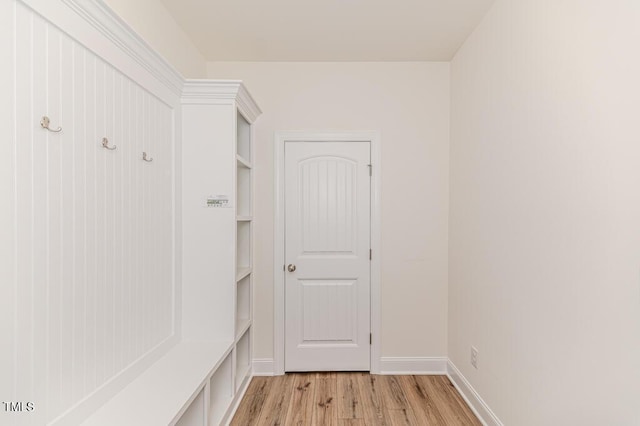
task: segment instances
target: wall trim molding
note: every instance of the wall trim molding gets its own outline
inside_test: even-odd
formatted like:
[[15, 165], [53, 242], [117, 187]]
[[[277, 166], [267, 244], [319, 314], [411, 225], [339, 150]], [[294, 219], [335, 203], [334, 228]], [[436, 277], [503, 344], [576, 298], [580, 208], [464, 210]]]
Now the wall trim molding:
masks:
[[252, 361], [253, 372], [253, 376], [274, 376], [274, 362], [273, 358], [257, 358]]
[[[64, 15], [61, 6], [74, 12], [82, 21], [101, 34], [107, 42], [116, 48], [166, 87], [175, 95], [180, 95], [184, 78], [168, 61], [159, 54], [118, 15], [113, 11], [101, 0], [62, 0], [55, 2], [48, 0], [20, 0], [39, 13], [47, 18], [52, 17], [51, 22], [65, 29], [71, 37], [87, 44], [87, 38], [78, 36], [83, 31]], [[91, 44], [103, 46], [95, 37], [90, 40]], [[105, 61], [110, 62], [109, 58], [104, 57]], [[89, 48], [97, 53], [93, 46]]]
[[90, 1], [61, 0], [91, 24], [114, 44], [168, 87], [176, 94], [180, 94], [184, 77], [159, 54], [141, 37], [134, 31], [114, 12], [102, 2], [94, 0]]
[[504, 426], [503, 424], [465, 377], [462, 374], [449, 358], [447, 365], [447, 376], [471, 409], [485, 426]]
[[382, 357], [380, 360], [380, 374], [387, 375], [412, 375], [416, 374], [425, 375], [447, 375], [447, 357]]

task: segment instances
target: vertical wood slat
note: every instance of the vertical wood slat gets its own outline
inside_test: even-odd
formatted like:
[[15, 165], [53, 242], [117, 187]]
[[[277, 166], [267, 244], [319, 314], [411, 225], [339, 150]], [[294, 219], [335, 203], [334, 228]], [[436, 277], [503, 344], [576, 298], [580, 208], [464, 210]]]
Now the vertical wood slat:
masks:
[[[16, 346], [14, 378], [16, 382], [15, 391], [15, 398], [32, 397], [32, 384], [34, 379], [33, 368], [33, 350], [31, 336], [33, 314], [31, 302], [33, 294], [33, 263], [31, 242], [34, 236], [32, 224], [33, 211], [32, 178], [33, 126], [31, 115], [32, 107], [32, 89], [30, 73], [16, 73], [15, 78], [16, 92], [24, 95], [15, 98], [15, 127], [16, 144], [15, 149], [15, 230], [17, 238], [13, 247], [15, 255], [15, 291], [16, 329], [15, 342]], [[15, 20], [16, 32], [16, 51], [30, 52], [24, 55], [17, 55], [16, 67], [31, 69], [32, 65], [32, 17], [18, 9]]]
[[74, 124], [76, 128], [76, 140], [74, 144], [74, 205], [73, 209], [75, 230], [74, 251], [75, 264], [74, 269], [73, 339], [73, 379], [72, 400], [77, 401], [85, 395], [85, 387], [86, 383], [85, 372], [86, 367], [84, 338], [85, 334], [86, 296], [85, 286], [87, 270], [86, 223], [86, 197], [87, 193], [86, 178], [87, 169], [86, 156], [86, 144], [83, 142], [87, 140], [85, 89], [86, 85], [85, 50], [74, 43], [73, 57], [74, 93], [73, 97], [74, 113]]
[[61, 274], [60, 313], [60, 334], [61, 338], [60, 351], [60, 375], [61, 379], [60, 390], [60, 410], [63, 411], [72, 404], [73, 372], [73, 310], [75, 303], [73, 291], [74, 287], [74, 248], [75, 228], [74, 205], [74, 182], [75, 162], [74, 153], [75, 145], [79, 143], [74, 118], [74, 112], [72, 40], [57, 33], [59, 41], [60, 60], [58, 64], [59, 68], [59, 83], [60, 123], [69, 123], [60, 137], [60, 226], [62, 269]]
[[[105, 344], [106, 327], [105, 323], [106, 299], [106, 267], [105, 256], [107, 247], [105, 190], [106, 190], [105, 156], [97, 151], [95, 168], [96, 172], [96, 225], [97, 229], [96, 244], [96, 259], [97, 275], [96, 298], [96, 322], [95, 326], [96, 344], [95, 350], [96, 358], [96, 385], [98, 386], [105, 381], [105, 355], [106, 351]], [[94, 136], [89, 140], [98, 140], [105, 132], [105, 64], [97, 59], [96, 63], [95, 86], [95, 103], [96, 119]]]
[[[114, 277], [115, 259], [115, 244], [114, 207], [115, 203], [113, 189], [115, 180], [114, 171], [116, 159], [115, 153], [101, 148], [100, 155], [104, 162], [104, 188], [105, 246], [103, 254], [105, 265], [105, 282], [104, 333], [105, 380], [114, 375], [114, 349], [115, 283]], [[99, 143], [104, 136], [114, 142], [114, 115], [113, 111], [114, 95], [114, 74], [113, 69], [105, 64], [104, 77], [104, 130], [102, 135], [98, 137], [94, 143]]]
[[151, 316], [151, 346], [158, 344], [161, 334], [158, 325], [159, 320], [158, 307], [159, 300], [158, 296], [157, 285], [159, 282], [158, 271], [160, 265], [158, 255], [158, 248], [159, 240], [158, 236], [159, 222], [157, 213], [160, 209], [158, 202], [158, 195], [157, 186], [153, 184], [158, 182], [160, 177], [158, 172], [165, 160], [161, 146], [158, 142], [160, 137], [158, 130], [159, 120], [153, 118], [158, 117], [158, 107], [157, 102], [154, 98], [149, 108], [150, 120], [150, 141], [154, 146], [154, 151], [158, 152], [161, 156], [156, 156], [156, 162], [151, 169], [151, 177], [149, 186], [151, 199], [150, 203], [152, 214], [148, 215], [151, 222], [150, 240], [152, 255], [150, 265], [157, 265], [151, 269], [149, 277], [151, 286], [149, 294], [150, 298]]
[[[149, 206], [149, 179], [150, 172], [149, 168], [153, 166], [153, 163], [142, 163], [142, 223], [141, 232], [142, 238], [141, 245], [143, 271], [141, 304], [143, 308], [142, 326], [144, 331], [150, 328], [149, 313], [149, 299], [150, 291], [148, 279], [150, 275], [150, 229], [150, 224], [147, 219]], [[144, 150], [151, 156], [154, 154], [150, 152], [149, 141], [149, 97], [147, 93], [143, 92], [142, 114], [141, 121], [143, 132], [142, 142]], [[148, 347], [150, 341], [148, 333], [142, 333], [143, 347]]]
[[[34, 312], [39, 312], [46, 317], [48, 308], [48, 271], [46, 267], [37, 267], [37, 265], [46, 265], [48, 257], [47, 173], [48, 165], [48, 146], [50, 135], [41, 129], [37, 122], [38, 116], [47, 113], [47, 60], [45, 54], [47, 47], [47, 30], [41, 17], [33, 16], [32, 41], [32, 49], [30, 53], [32, 64], [31, 91], [32, 107], [30, 114], [35, 123], [31, 123], [33, 130], [33, 168], [34, 190], [33, 196], [34, 202], [34, 231], [32, 243], [34, 247], [34, 292], [33, 296]], [[33, 347], [34, 355], [33, 372], [37, 381], [34, 387], [34, 401], [40, 401], [44, 403], [40, 408], [33, 423], [44, 423], [47, 410], [47, 373], [48, 336], [46, 327], [39, 327], [34, 323]]]
[[134, 231], [133, 201], [132, 194], [133, 181], [132, 166], [135, 161], [134, 151], [132, 147], [133, 143], [133, 128], [134, 124], [133, 115], [133, 103], [135, 99], [132, 95], [132, 90], [133, 86], [130, 81], [126, 80], [125, 85], [123, 89], [125, 102], [123, 108], [124, 123], [123, 124], [125, 133], [123, 139], [123, 143], [126, 139], [126, 144], [123, 144], [122, 151], [123, 159], [125, 166], [125, 174], [123, 182], [123, 192], [125, 195], [125, 205], [123, 213], [128, 219], [124, 225], [125, 231], [125, 235], [123, 255], [123, 262], [125, 278], [123, 282], [125, 286], [125, 304], [123, 308], [125, 315], [124, 327], [125, 331], [124, 344], [124, 359], [129, 360], [133, 358], [135, 352], [133, 348], [134, 345], [133, 314], [135, 307], [133, 303], [133, 286], [135, 282], [134, 276], [135, 270], [133, 261], [134, 245], [133, 231]]
[[141, 230], [143, 221], [141, 216], [142, 212], [142, 191], [141, 187], [142, 183], [141, 177], [142, 167], [139, 166], [140, 162], [140, 156], [143, 149], [142, 140], [143, 135], [142, 130], [142, 92], [139, 87], [134, 87], [136, 108], [134, 116], [135, 126], [135, 133], [134, 137], [136, 165], [134, 168], [135, 178], [133, 183], [135, 211], [134, 209], [135, 224], [134, 233], [136, 238], [134, 243], [135, 251], [135, 285], [134, 304], [136, 308], [134, 311], [134, 328], [135, 356], [140, 356], [143, 342], [140, 330], [142, 327], [140, 316], [142, 312], [141, 293], [141, 281], [143, 277], [142, 262], [142, 253], [140, 248], [142, 247], [141, 234]]
[[[38, 402], [36, 411], [18, 419], [16, 424], [46, 424], [86, 397], [173, 333], [173, 295], [171, 270], [172, 256], [172, 127], [165, 127], [173, 114], [170, 108], [18, 1], [12, 4], [16, 15], [8, 17], [13, 21], [16, 59], [11, 70], [16, 96], [11, 127], [15, 126], [15, 139], [3, 153], [9, 158], [11, 176], [7, 180], [15, 190], [14, 215], [2, 213], [3, 224], [12, 231], [1, 247], [10, 268], [3, 277], [17, 293], [10, 297], [11, 309], [18, 313], [15, 328], [12, 320], [4, 324], [16, 338], [12, 354], [16, 400]], [[63, 131], [56, 134], [41, 128], [38, 122], [43, 115], [50, 117], [52, 127], [62, 126]], [[99, 144], [104, 136], [119, 147], [116, 151], [104, 150]], [[141, 152], [146, 149], [155, 161], [148, 164], [141, 160]]]
[[[48, 133], [46, 148], [48, 152], [47, 175], [47, 202], [48, 240], [47, 268], [49, 296], [47, 303], [49, 310], [49, 317], [47, 323], [49, 332], [48, 355], [48, 362], [47, 367], [49, 374], [48, 408], [53, 416], [58, 415], [62, 410], [61, 388], [62, 378], [61, 370], [62, 320], [62, 258], [61, 211], [62, 207], [61, 198], [61, 148], [63, 141], [62, 133]], [[47, 76], [47, 99], [46, 112], [52, 121], [52, 126], [59, 126], [68, 127], [61, 121], [60, 100], [61, 96], [60, 85], [60, 36], [51, 27], [47, 26], [47, 38], [46, 49], [48, 61], [46, 68]]]
[[[85, 388], [87, 392], [91, 392], [97, 387], [96, 368], [96, 334], [95, 329], [97, 316], [97, 286], [98, 268], [97, 259], [98, 255], [97, 244], [98, 238], [97, 215], [97, 176], [96, 161], [97, 149], [89, 144], [85, 144], [86, 148], [85, 156], [86, 172], [86, 260], [87, 258], [85, 301], [86, 308], [85, 313], [86, 328], [85, 343], [86, 370], [85, 377]], [[86, 136], [86, 140], [95, 140], [96, 134], [96, 112], [95, 108], [96, 90], [95, 84], [97, 59], [93, 54], [87, 54], [85, 61], [85, 73]]]
[[124, 219], [123, 202], [124, 198], [122, 189], [123, 173], [123, 163], [124, 157], [121, 152], [117, 152], [118, 146], [122, 146], [123, 140], [123, 119], [122, 114], [123, 76], [114, 72], [114, 87], [113, 112], [113, 127], [112, 134], [113, 139], [111, 143], [117, 147], [116, 151], [102, 150], [113, 160], [114, 166], [113, 173], [114, 181], [111, 188], [113, 200], [113, 208], [112, 212], [114, 235], [113, 257], [114, 261], [112, 265], [113, 271], [114, 293], [114, 302], [112, 315], [114, 320], [113, 351], [113, 364], [114, 372], [120, 371], [125, 367], [123, 357], [123, 314], [124, 309], [123, 284], [123, 263], [122, 258], [124, 246], [123, 241], [124, 237], [123, 224]]
[[[15, 69], [9, 66], [0, 67], [0, 81], [4, 83], [3, 89], [7, 89], [0, 101], [0, 124], [5, 130], [5, 141], [0, 146], [0, 194], [4, 194], [5, 202], [0, 205], [0, 222], [4, 225], [0, 240], [0, 280], [4, 285], [2, 286], [3, 294], [0, 300], [0, 334], [5, 337], [3, 349], [0, 353], [0, 363], [3, 367], [0, 371], [0, 393], [10, 398], [15, 398], [14, 377], [17, 371], [16, 360], [17, 343], [14, 334], [17, 325], [15, 315], [17, 307], [15, 302], [17, 294], [17, 285], [15, 271], [16, 254], [15, 249], [16, 236], [15, 169], [15, 158], [17, 141], [16, 134], [16, 100], [13, 93], [16, 88]], [[16, 9], [14, 4], [4, 9], [7, 13], [0, 14], [0, 51], [4, 52], [7, 58], [13, 58], [16, 50]]]
[[[162, 137], [160, 139], [164, 145], [164, 151], [165, 165], [162, 170], [163, 178], [161, 187], [164, 189], [161, 193], [163, 222], [160, 229], [171, 230], [171, 235], [174, 235], [173, 204], [168, 204], [163, 200], [170, 200], [174, 198], [174, 191], [172, 178], [173, 172], [174, 155], [170, 135], [175, 133], [174, 128], [173, 111], [168, 108], [161, 108]], [[173, 287], [173, 280], [166, 277], [174, 277], [174, 263], [162, 262], [163, 268], [161, 274], [162, 280], [161, 293], [163, 296], [161, 300], [161, 306], [162, 312], [170, 311], [171, 315], [162, 315], [162, 320], [161, 325], [163, 330], [168, 329], [174, 330], [174, 316], [173, 301], [171, 296], [174, 292]], [[173, 258], [173, 237], [165, 235], [165, 240], [161, 247], [163, 248], [161, 255], [161, 259]]]

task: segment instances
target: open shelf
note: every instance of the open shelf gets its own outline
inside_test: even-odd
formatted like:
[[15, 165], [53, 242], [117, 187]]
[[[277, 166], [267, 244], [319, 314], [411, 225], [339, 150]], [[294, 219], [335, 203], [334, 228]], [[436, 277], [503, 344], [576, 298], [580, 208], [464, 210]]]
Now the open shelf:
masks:
[[201, 390], [197, 396], [184, 413], [175, 425], [178, 426], [200, 426], [204, 425], [204, 390]]
[[250, 323], [251, 317], [251, 275], [249, 274], [239, 281], [237, 282], [236, 289], [236, 336], [238, 336], [244, 331], [243, 328]]
[[237, 333], [236, 334], [236, 339], [239, 339], [247, 330], [251, 325], [251, 320], [249, 319], [237, 319], [236, 326]]
[[237, 222], [237, 235], [236, 246], [237, 244], [236, 270], [240, 269], [249, 268], [251, 265], [251, 222]]
[[235, 379], [236, 391], [241, 386], [251, 367], [250, 360], [250, 344], [251, 328], [248, 328], [237, 342], [235, 351], [236, 357], [236, 374]]
[[237, 268], [236, 275], [236, 282], [238, 282], [244, 278], [252, 272], [252, 268], [250, 267], [243, 267], [241, 268]]
[[251, 169], [240, 167], [237, 170], [237, 205], [236, 216], [251, 216]]
[[219, 425], [229, 406], [233, 398], [234, 393], [233, 384], [233, 364], [232, 360], [233, 356], [231, 352], [225, 359], [210, 380], [209, 397], [209, 425], [214, 426]]
[[242, 156], [238, 154], [236, 157], [237, 161], [237, 166], [240, 168], [245, 168], [250, 169], [252, 168], [252, 164], [246, 159], [242, 157]]
[[237, 154], [250, 164], [252, 159], [251, 154], [251, 129], [250, 125], [244, 117], [238, 111], [237, 116]]
[[[101, 421], [87, 423], [92, 426], [156, 426], [160, 425], [199, 426], [227, 425], [241, 398], [239, 394], [249, 382], [252, 363], [251, 344], [248, 332], [252, 329], [253, 259], [253, 187], [255, 154], [250, 123], [259, 115], [259, 109], [240, 81], [185, 81], [180, 114], [181, 139], [185, 142], [180, 158], [189, 166], [182, 169], [184, 193], [177, 208], [184, 223], [181, 244], [183, 259], [180, 292], [176, 296], [180, 316], [175, 314], [175, 336], [161, 348], [166, 351], [170, 344], [179, 344], [164, 358], [157, 361], [104, 406], [106, 411], [99, 410], [93, 415]], [[228, 200], [222, 209], [204, 209], [204, 197], [217, 195]], [[183, 342], [215, 339], [228, 340], [217, 349], [206, 342], [187, 343]]]

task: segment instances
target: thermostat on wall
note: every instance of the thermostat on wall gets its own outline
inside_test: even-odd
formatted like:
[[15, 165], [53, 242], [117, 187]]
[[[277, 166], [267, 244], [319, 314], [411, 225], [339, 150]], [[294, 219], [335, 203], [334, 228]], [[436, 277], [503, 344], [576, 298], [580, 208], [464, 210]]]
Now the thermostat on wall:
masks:
[[205, 207], [210, 208], [226, 208], [230, 207], [229, 202], [229, 197], [226, 195], [218, 195], [214, 196], [209, 196], [207, 197]]

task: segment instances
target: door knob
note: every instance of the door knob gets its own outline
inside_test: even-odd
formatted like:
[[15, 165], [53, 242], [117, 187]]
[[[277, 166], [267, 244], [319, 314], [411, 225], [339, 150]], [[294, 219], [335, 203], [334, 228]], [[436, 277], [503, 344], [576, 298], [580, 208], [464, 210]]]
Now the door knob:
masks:
[[296, 270], [296, 266], [292, 264], [290, 264], [287, 266], [287, 270], [290, 272], [294, 272]]

